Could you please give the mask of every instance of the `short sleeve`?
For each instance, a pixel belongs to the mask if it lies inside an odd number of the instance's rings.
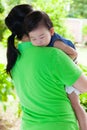
[[[53,47],[54,46],[54,42],[58,40],[61,40],[62,42],[61,38],[62,40],[62,37],[56,33],[54,33],[54,34],[51,38],[51,40],[49,44],[48,45],[48,46]]]
[[[59,80],[64,84],[69,86],[73,85],[80,76],[81,76],[82,72],[78,66],[68,57],[65,53],[58,49],[56,49],[56,51],[54,55],[54,60],[55,70],[56,78],[57,76]]]
[[[54,42],[58,40],[62,41],[63,43],[73,48],[74,49],[76,49],[75,46],[70,40],[66,39],[60,35],[56,33],[54,33],[54,34],[51,38],[51,40],[48,46],[54,47],[52,46],[54,46]]]

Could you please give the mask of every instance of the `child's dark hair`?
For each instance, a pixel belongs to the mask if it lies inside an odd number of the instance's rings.
[[[44,12],[40,11],[34,11],[30,13],[31,14],[26,15],[24,22],[25,28],[27,34],[35,29],[40,25],[42,25],[43,27],[43,25],[49,30],[52,26],[53,28],[53,24],[51,20],[48,15]]]
[[[17,38],[17,39],[21,40],[24,34],[26,34],[24,28],[23,23],[24,25],[24,19],[27,14],[33,11],[32,6],[31,6],[27,4],[21,4],[23,5],[18,5],[13,8],[5,19],[5,23],[8,28],[12,33],[8,38],[7,51],[7,61],[6,72],[9,73],[10,73],[10,71],[14,65],[16,61],[18,54],[20,54],[20,53],[17,48],[16,49],[14,42],[16,36]]]

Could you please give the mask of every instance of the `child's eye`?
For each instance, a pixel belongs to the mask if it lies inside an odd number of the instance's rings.
[[[40,37],[40,39],[43,39],[45,37]]]

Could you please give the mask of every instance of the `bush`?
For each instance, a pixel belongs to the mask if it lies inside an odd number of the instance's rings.
[[[80,64],[81,65],[79,65],[82,70],[85,74],[87,77],[87,66],[84,66]]]
[[[86,111],[87,111],[87,93],[84,93],[80,95],[80,103],[82,104]],[[81,70],[82,69],[86,76],[87,76],[87,66],[80,65]]]
[[[80,102],[85,109],[87,113],[87,93],[83,93],[85,94],[81,94],[80,97]]]
[[[84,25],[82,29],[83,35],[87,35],[87,25]]]
[[[7,41],[8,37],[12,34],[11,33],[7,28],[3,33],[3,37],[1,42],[5,48],[6,46],[7,48]]]
[[[66,0],[48,0],[50,1],[44,0],[37,0],[31,4],[35,7],[34,8],[38,10],[38,9],[43,11],[47,13],[50,17],[54,25],[55,31],[65,37],[66,35],[66,28],[63,23],[64,20],[62,19],[65,18],[67,14],[66,7],[67,4],[69,0],[66,2],[64,1]]]
[[[5,65],[1,64],[0,65],[0,102],[2,102],[4,106],[5,110],[6,109],[6,105],[5,105],[8,100],[9,96],[12,96],[10,97],[15,98],[16,97],[14,91],[14,87],[11,81],[11,78],[6,74],[5,69]]]

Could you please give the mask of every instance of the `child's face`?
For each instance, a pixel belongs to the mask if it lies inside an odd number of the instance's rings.
[[[45,27],[41,26],[36,29],[30,32],[29,35],[30,40],[34,46],[46,46],[50,43],[51,37],[53,34],[52,33],[52,29],[49,30]]]

